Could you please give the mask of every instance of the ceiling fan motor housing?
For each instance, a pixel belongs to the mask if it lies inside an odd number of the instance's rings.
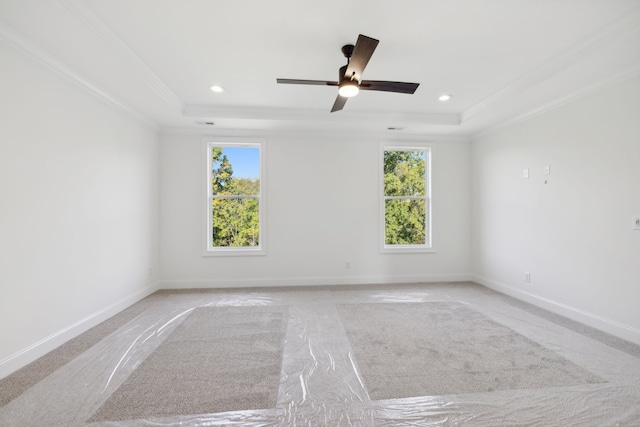
[[[345,66],[340,67],[339,72],[339,76],[338,80],[340,84],[341,83],[346,80],[351,80],[345,75],[346,73],[347,65],[343,65]]]

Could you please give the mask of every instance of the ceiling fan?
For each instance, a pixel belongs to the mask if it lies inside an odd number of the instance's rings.
[[[380,41],[360,34],[355,45],[346,45],[342,47],[342,51],[347,60],[347,65],[343,66],[339,69],[339,81],[331,81],[290,79],[277,78],[277,83],[284,84],[319,85],[334,86],[338,86],[338,95],[332,107],[331,112],[342,110],[348,98],[357,95],[360,90],[369,90],[413,94],[419,86],[419,83],[396,82],[392,81],[361,80],[362,73]]]

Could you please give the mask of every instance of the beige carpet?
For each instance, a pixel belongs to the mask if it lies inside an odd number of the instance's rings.
[[[271,408],[276,406],[280,376],[284,341],[288,316],[288,306],[255,307],[197,308],[130,376],[94,414],[88,421],[108,421],[224,412],[228,411]]]
[[[157,293],[144,299],[69,341],[7,377],[0,380],[0,408],[4,406],[48,376],[90,348],[147,309],[164,296]]]
[[[520,334],[459,303],[435,302],[425,303],[342,304],[338,307],[362,377],[372,400],[423,396],[562,386],[604,382],[602,379]]]

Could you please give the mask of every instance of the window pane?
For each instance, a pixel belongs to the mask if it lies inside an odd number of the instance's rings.
[[[389,200],[385,200],[385,245],[424,245],[426,242],[426,229],[425,224],[426,204],[426,200],[422,199],[393,199]]]
[[[217,247],[228,247],[259,246],[259,202],[257,198],[234,199],[212,199],[212,246]]]
[[[426,174],[425,161],[426,155],[424,151],[418,151],[384,150],[384,196],[425,196],[425,172]]]
[[[211,152],[211,181],[212,195],[260,195],[260,149],[256,147],[212,147]]]

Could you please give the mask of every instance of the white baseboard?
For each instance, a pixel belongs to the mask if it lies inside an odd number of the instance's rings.
[[[481,276],[473,275],[471,280],[496,291],[505,294],[560,315],[616,336],[623,339],[640,345],[640,330],[635,328],[589,312],[543,297],[522,290]]]
[[[154,283],[108,306],[103,309],[84,318],[60,330],[16,353],[0,360],[0,379],[5,377],[39,358],[59,346],[120,312],[154,292],[158,290],[158,283]]]
[[[408,283],[458,282],[471,280],[471,274],[437,274],[435,275],[389,276],[354,276],[308,277],[266,278],[203,280],[167,280],[159,282],[159,289],[179,289],[226,288],[270,287],[341,285],[356,285],[379,284]]]

